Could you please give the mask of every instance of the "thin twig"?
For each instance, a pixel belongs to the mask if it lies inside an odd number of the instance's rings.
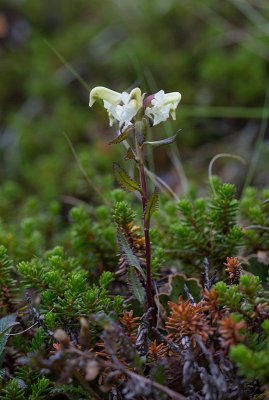
[[[17,336],[22,334],[28,331],[34,327],[39,324],[39,321],[35,322],[34,324],[22,331],[12,334],[10,333],[4,335],[6,336]],[[11,326],[14,326],[20,324],[18,323],[13,323],[15,324]]]
[[[202,276],[203,280],[202,278],[203,289],[210,290],[211,286],[211,283],[209,277],[209,264],[207,256],[206,258],[205,256],[203,264],[204,266],[204,273],[203,271]]]
[[[214,380],[216,387],[221,395],[227,392],[227,384],[225,379],[223,375],[220,371],[214,360],[212,355],[208,349],[205,346],[201,339],[198,335],[194,335],[194,338],[203,353],[208,360],[209,364],[209,368],[211,373],[211,375]]]
[[[184,283],[184,290],[187,297],[193,305],[196,305],[196,303],[186,283]]]
[[[127,369],[122,365],[114,353],[110,345],[106,342],[106,347],[115,365],[114,368],[116,367],[118,369],[130,378],[136,379],[142,381],[145,385],[149,386],[149,385],[154,387],[159,390],[168,395],[173,399],[176,400],[186,400],[188,399],[184,396],[180,394],[175,392],[167,387],[142,376]]]
[[[182,351],[179,346],[172,341],[166,338],[158,329],[154,327],[153,329],[156,333],[160,340],[166,344],[169,349],[178,354],[181,356],[182,356]]]
[[[125,373],[130,377],[133,377],[142,381],[144,384],[153,386],[155,388],[164,393],[165,393],[173,399],[176,400],[186,400],[188,399],[184,396],[172,390],[165,386],[154,381],[148,379],[142,376],[130,371],[126,371]]]

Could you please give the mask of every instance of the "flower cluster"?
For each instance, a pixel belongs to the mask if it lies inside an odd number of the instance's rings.
[[[174,120],[176,118],[175,111],[181,99],[181,94],[178,92],[174,92],[165,94],[163,90],[161,90],[155,94],[145,97],[145,94],[141,94],[141,90],[139,88],[135,88],[129,93],[125,92],[119,93],[104,87],[95,87],[90,93],[90,100],[89,104],[90,108],[97,100],[103,100],[104,106],[108,113],[110,124],[111,127],[117,121],[122,132],[134,123],[134,118],[140,113],[141,116],[145,116],[149,118],[154,126],[168,119],[170,114]]]

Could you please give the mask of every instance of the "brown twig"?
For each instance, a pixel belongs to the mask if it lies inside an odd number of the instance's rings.
[[[163,385],[144,377],[138,374],[127,369],[120,362],[114,353],[112,349],[108,343],[106,341],[106,347],[109,352],[109,353],[114,364],[115,365],[111,364],[110,367],[115,368],[119,370],[127,376],[132,379],[139,380],[147,387],[151,386],[160,391],[167,394],[169,396],[174,400],[186,400],[188,399],[184,396],[174,391]]]

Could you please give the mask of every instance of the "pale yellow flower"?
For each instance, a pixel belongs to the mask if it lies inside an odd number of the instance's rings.
[[[110,126],[112,126],[114,122],[118,121],[121,130],[125,130],[129,126],[133,124],[132,120],[136,115],[138,111],[143,105],[143,97],[139,88],[135,88],[129,93],[125,92],[121,93],[116,92],[110,89],[103,87],[95,87],[90,93],[90,100],[89,104],[90,108],[97,100],[103,100],[104,106],[107,111],[109,116]]]
[[[153,119],[153,125],[156,125],[168,119],[170,114],[175,121],[176,117],[175,111],[181,99],[181,94],[178,92],[174,92],[165,94],[163,90],[161,90],[155,94],[153,99],[151,100],[151,104],[147,107],[144,114]]]
[[[141,91],[139,88],[135,88],[129,93],[126,92],[120,93],[104,87],[95,87],[90,93],[90,97],[89,106],[91,107],[98,100],[103,100],[104,107],[108,113],[110,125],[111,126],[118,121],[120,130],[123,131],[134,123],[134,119],[137,114],[143,107],[143,100],[145,95],[141,95]],[[181,94],[178,92],[174,92],[165,94],[163,90],[161,90],[154,95],[147,98],[149,103],[146,100],[144,106],[144,114],[153,121],[153,125],[156,125],[168,119],[171,116],[174,120],[176,117],[175,111],[181,99]]]

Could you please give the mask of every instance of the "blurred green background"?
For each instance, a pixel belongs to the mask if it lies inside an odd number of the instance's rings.
[[[18,214],[20,209],[29,206],[28,196],[36,196],[45,207],[48,201],[59,200],[64,209],[80,200],[100,202],[81,172],[78,159],[88,175],[92,185],[103,193],[115,187],[110,164],[123,154],[122,150],[106,145],[115,134],[109,127],[105,110],[96,104],[92,110],[88,108],[89,89],[103,84],[119,92],[139,85],[145,93],[153,93],[159,90],[182,92],[182,100],[177,113],[177,121],[155,127],[152,133],[157,138],[173,134],[178,128],[182,129],[174,148],[157,150],[148,162],[178,195],[193,189],[203,192],[207,179],[210,160],[219,153],[232,153],[245,158],[246,164],[227,158],[219,158],[213,166],[213,172],[219,174],[223,180],[236,183],[239,195],[246,183],[264,187],[268,182],[269,153],[267,120],[268,116],[269,4],[267,0],[228,0],[224,1],[204,0],[103,0],[55,0],[1,0],[0,5],[0,172],[2,212],[8,218]],[[73,151],[64,134],[71,140]]]

